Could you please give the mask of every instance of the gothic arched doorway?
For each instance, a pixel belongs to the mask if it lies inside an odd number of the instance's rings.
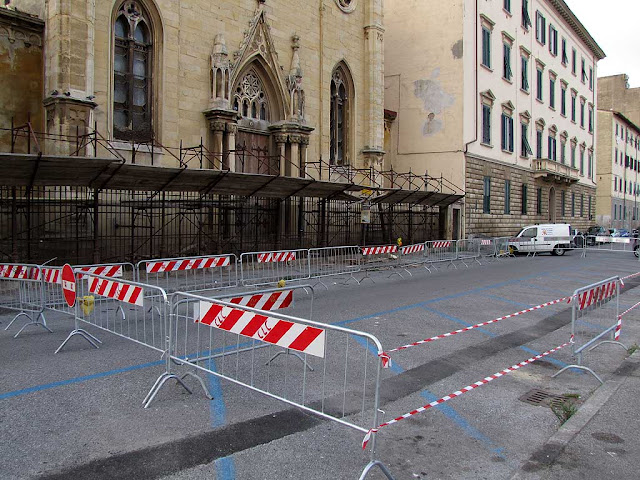
[[[556,199],[555,188],[551,186],[549,193],[549,212],[548,219],[550,223],[556,223]]]

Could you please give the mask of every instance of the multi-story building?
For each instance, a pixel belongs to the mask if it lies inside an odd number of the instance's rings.
[[[640,168],[639,156],[640,128],[619,111],[605,110],[599,108],[597,114],[598,119],[597,142],[598,147],[597,158],[598,185],[596,207],[596,223],[605,227],[622,228],[630,230],[637,227],[639,223]]]
[[[456,0],[444,3],[433,0],[387,0],[385,56],[385,108],[397,113],[397,119],[391,124],[387,160],[398,168],[448,177],[455,183],[466,185],[464,204],[452,207],[453,232],[512,235],[523,225],[541,222],[567,222],[579,229],[587,228],[595,211],[596,93],[597,62],[606,55],[563,0]]]

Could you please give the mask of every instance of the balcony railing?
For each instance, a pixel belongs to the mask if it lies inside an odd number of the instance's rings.
[[[535,178],[544,178],[548,180],[560,183],[571,183],[579,181],[579,170],[568,165],[549,159],[543,159],[532,159],[532,167]]]

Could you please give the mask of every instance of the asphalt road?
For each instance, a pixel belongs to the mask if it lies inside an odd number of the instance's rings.
[[[17,339],[11,337],[18,327],[0,331],[0,447],[2,479],[102,479],[106,478],[219,479],[357,479],[370,458],[370,451],[361,451],[362,432],[313,415],[210,375],[206,379],[215,400],[206,399],[192,378],[185,379],[194,389],[193,396],[172,384],[161,390],[150,409],[142,409],[141,402],[165,365],[156,352],[122,338],[87,327],[105,343],[97,351],[76,338],[59,355],[52,354],[73,327],[73,319],[48,311],[47,318],[54,334],[31,328]],[[571,294],[577,288],[613,275],[628,275],[640,271],[640,263],[630,254],[597,252],[584,259],[574,252],[561,257],[516,258],[455,269],[444,267],[431,274],[421,269],[412,270],[413,276],[388,278],[388,272],[378,272],[360,285],[331,280],[328,292],[317,286],[313,319],[371,333],[381,341],[385,350],[489,320]],[[568,372],[554,379],[550,376],[572,360],[569,348],[565,349],[430,410],[379,430],[375,458],[385,463],[396,478],[506,478],[556,431],[560,422],[549,407],[527,404],[519,399],[533,389],[585,398],[599,385],[591,375]],[[380,397],[385,420],[399,416],[526,359],[568,342],[571,318],[569,306],[565,302],[392,354],[392,368],[383,372]],[[606,380],[627,354],[617,346],[604,346],[589,353],[584,361]],[[622,340],[628,344],[639,343],[638,313],[635,309],[625,318]],[[611,304],[583,319],[583,334],[589,334],[585,324],[606,325],[615,316]],[[370,351],[354,342],[349,353],[357,362],[345,377],[376,359]],[[622,308],[637,303],[639,279],[630,279],[619,300]],[[301,362],[291,355],[277,359],[278,371],[301,375]],[[215,362],[218,371],[234,372],[232,358]],[[308,299],[300,298],[293,313],[308,316]],[[346,408],[347,421],[359,424],[355,409]],[[9,312],[0,318],[2,328],[13,318]],[[384,478],[376,468],[367,478]],[[336,371],[341,364],[337,359],[327,366]],[[349,392],[357,390],[349,378]]]

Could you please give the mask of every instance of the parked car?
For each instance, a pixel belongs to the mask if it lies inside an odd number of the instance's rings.
[[[597,241],[597,237],[610,237],[611,235],[608,229],[601,226],[595,225],[590,227],[585,234],[586,240],[588,246],[592,246],[598,244],[608,243],[609,242]]]
[[[625,229],[621,229],[613,228],[608,230],[611,237],[629,237],[629,231]]]

